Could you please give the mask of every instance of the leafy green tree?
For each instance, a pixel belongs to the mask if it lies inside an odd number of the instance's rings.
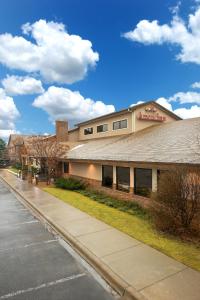
[[[1,160],[4,156],[5,151],[6,147],[6,144],[4,140],[0,138],[0,158]]]

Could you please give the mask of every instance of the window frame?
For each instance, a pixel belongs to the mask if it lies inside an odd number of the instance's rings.
[[[88,128],[84,128],[84,129],[83,132],[84,130],[84,135],[88,135],[93,134],[93,127],[86,127]],[[91,130],[91,132],[89,132],[90,128]],[[86,133],[87,129],[89,131]]]
[[[107,188],[111,188],[112,190],[113,186],[113,166],[111,165],[102,165],[102,186]],[[112,179],[111,177],[112,181],[112,184],[110,185],[105,185],[104,182],[105,178],[104,177],[104,169],[105,167],[109,167],[112,168]]]
[[[131,180],[130,171],[130,167],[116,166],[116,189],[120,191],[129,193],[130,191]],[[120,183],[118,182],[119,176],[118,172],[119,168],[121,168],[128,169],[129,171],[129,184],[127,189],[125,188],[121,188],[119,187]]]
[[[127,119],[122,119],[114,121],[113,121],[112,125],[112,129],[113,131],[127,129],[128,127],[128,119],[126,118]],[[125,122],[126,120],[126,127],[121,128],[121,126],[120,124],[120,128],[114,129],[114,124],[117,123],[121,124],[124,120]]]
[[[145,197],[149,197],[152,190],[152,176],[153,176],[152,174],[153,172],[151,168],[134,168],[134,194],[137,195]],[[137,192],[136,179],[137,175],[136,177],[136,170],[146,170],[151,171],[151,185],[149,189],[149,192],[146,192],[146,195],[143,194],[142,196],[142,194]],[[148,189],[149,188],[143,187],[140,188],[144,188]]]
[[[65,174],[69,174],[69,162],[63,162],[63,173]],[[67,170],[67,172],[64,171]]]
[[[103,133],[108,131],[108,123],[104,123],[106,124],[100,124],[96,126],[97,133]],[[107,126],[107,130],[98,131],[98,127],[101,127],[102,125],[102,127]]]

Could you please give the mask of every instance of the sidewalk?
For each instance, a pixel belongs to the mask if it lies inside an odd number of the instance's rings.
[[[55,229],[71,244],[74,249],[88,261],[121,295],[125,295],[121,299],[176,300],[200,300],[200,273],[174,260],[154,249],[136,240],[77,209],[65,203],[34,186],[22,181],[12,174],[5,170],[0,171],[0,177],[6,182],[35,210]]]

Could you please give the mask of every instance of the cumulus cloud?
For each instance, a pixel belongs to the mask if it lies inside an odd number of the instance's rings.
[[[200,117],[200,106],[195,105],[188,108],[179,108],[175,110],[174,109],[174,113],[178,115],[179,116],[184,119],[191,118]]]
[[[178,14],[180,10],[181,4],[182,4],[181,1],[178,1],[176,5],[172,7],[169,8],[171,12],[175,15],[179,15]]]
[[[5,140],[9,140],[8,139],[11,134],[20,134],[20,131],[12,130],[7,130],[9,129],[5,130],[1,130],[0,128],[0,138],[1,138]]]
[[[101,101],[95,101],[89,98],[85,98],[77,91],[72,91],[68,89],[59,87],[51,86],[46,92],[36,98],[33,103],[33,106],[41,108],[48,113],[52,121],[57,119],[62,120],[68,120],[72,123],[81,121],[99,116],[113,112],[115,109],[113,105],[107,105]]]
[[[144,101],[137,101],[137,102],[130,105],[130,107],[131,107],[144,103]]]
[[[171,101],[179,102],[181,104],[189,103],[193,103],[200,104],[200,93],[188,91],[189,92],[180,92],[176,93],[168,99],[171,103]]]
[[[173,111],[172,106],[166,98],[162,97],[160,99],[159,97],[156,101],[157,103],[161,105],[167,109],[171,111]]]
[[[190,86],[195,89],[196,89],[200,88],[200,82],[195,82]]]
[[[155,101],[158,102],[158,103],[179,116],[184,119],[187,118],[189,118],[200,117],[200,93],[196,93],[192,92],[188,91],[190,92],[180,92],[176,93],[172,96],[168,98],[161,97]],[[176,102],[179,104],[190,104],[194,103],[196,105],[193,105],[189,108],[182,107],[177,109],[173,110],[172,104],[170,104],[174,102]]]
[[[193,14],[189,14],[187,24],[181,18],[176,15],[174,15],[170,24],[166,24],[160,25],[158,20],[148,21],[150,20],[141,20],[132,31],[126,32],[123,36],[128,39],[132,41],[142,43],[146,45],[156,44],[161,45],[165,43],[174,45],[180,47],[180,51],[177,57],[180,61],[185,62],[190,62],[200,64],[200,8],[199,6]]]
[[[17,76],[13,76],[15,75],[11,76],[8,76],[2,80],[2,84],[5,90],[8,95],[19,95],[38,94],[44,92],[41,81],[31,77],[25,76],[27,77]]]
[[[10,132],[15,132],[15,122],[16,120],[19,116],[20,115],[15,104],[13,100],[13,98],[9,97],[6,95],[4,90],[0,88],[0,137],[6,138],[5,137],[9,136]]]
[[[33,42],[21,36],[14,36],[8,33],[2,34],[0,36],[0,62],[9,68],[20,70],[31,73],[32,72],[38,72],[46,81],[50,82],[67,83],[69,84],[82,79],[86,76],[87,72],[90,67],[94,67],[99,59],[98,53],[93,51],[91,41],[82,39],[79,35],[70,35],[67,31],[62,23],[53,22],[48,22],[44,20],[40,20],[32,24],[28,23],[23,25],[22,28],[23,33],[33,40]]]

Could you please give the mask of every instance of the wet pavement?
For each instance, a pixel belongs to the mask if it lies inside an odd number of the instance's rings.
[[[114,298],[108,291],[104,289],[88,270],[69,253],[62,247],[56,237],[47,231],[43,225],[32,215],[8,189],[0,180],[0,300],[4,299],[19,300],[60,300],[64,299],[71,300],[110,300]]]

